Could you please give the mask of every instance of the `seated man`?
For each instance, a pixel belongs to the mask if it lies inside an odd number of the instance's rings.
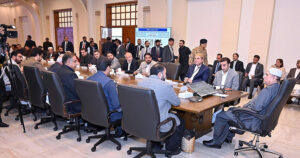
[[[203,64],[203,58],[201,54],[196,54],[195,53],[194,64],[189,67],[188,71],[184,80],[185,83],[192,83],[196,82],[203,81],[207,82],[208,80],[209,75],[210,71],[208,67],[207,66]]]
[[[233,60],[230,64],[230,68],[231,68],[236,71],[244,72],[245,70],[244,69],[244,65],[242,61],[238,60],[239,56],[239,54],[238,53],[234,53],[233,56]]]
[[[96,65],[97,65],[97,64],[100,60],[101,59],[101,55],[99,51],[97,50],[96,49],[93,53],[93,57],[91,63],[91,64]]]
[[[45,70],[41,63],[42,58],[41,54],[42,56],[42,52],[41,50],[37,48],[34,48],[31,50],[30,57],[25,60],[23,60],[22,65],[23,66],[32,66],[36,67],[41,71]]]
[[[79,51],[81,52],[80,65],[81,66],[87,66],[92,63],[92,59],[93,59],[92,55],[87,53],[86,49],[83,48]]]
[[[184,123],[181,121],[179,119],[175,114],[169,113],[170,108],[171,110],[171,105],[176,106],[180,105],[180,100],[177,96],[172,86],[164,81],[166,78],[166,69],[164,65],[158,63],[154,65],[153,65],[150,70],[150,77],[139,82],[138,86],[146,88],[153,89],[154,90],[158,105],[160,116],[160,121],[163,121],[170,117],[171,117],[175,118],[177,127],[173,135],[169,137],[165,140],[166,146],[165,145],[166,150],[172,151],[174,155],[179,154],[181,150],[180,148],[184,130]],[[171,121],[165,125],[163,125],[160,129],[161,132],[166,132],[170,130],[172,126],[172,125]]]
[[[279,69],[271,68],[264,78],[264,83],[268,86],[262,90],[259,94],[259,95],[249,102],[243,106],[243,108],[247,108],[252,110],[258,113],[259,114],[264,114],[265,111],[276,96],[280,88],[280,84],[279,84],[282,73]],[[231,112],[234,108],[234,107],[227,110],[229,111],[224,111],[218,114],[216,120],[214,127],[213,139],[208,141],[203,141],[203,144],[208,147],[220,149],[224,141],[231,143],[234,135],[229,129],[230,125],[229,122],[234,122],[238,124],[237,120],[234,114]],[[261,124],[260,120],[252,116],[246,114],[242,114],[239,119],[244,123],[245,127],[255,131],[255,130],[260,128],[260,124]]]
[[[130,52],[126,52],[125,55],[126,60],[125,61],[123,67],[122,65],[122,70],[126,72],[124,73],[133,74],[138,68],[138,62],[134,59],[133,58],[131,53]]]
[[[47,56],[43,59],[48,60],[54,59],[52,60],[56,61],[59,55],[58,53],[54,52],[54,51],[53,47],[48,47],[48,49]]]
[[[133,73],[136,74],[140,73],[145,76],[149,76],[150,74],[150,70],[152,66],[156,64],[156,62],[152,60],[152,57],[150,53],[146,53],[144,56],[145,61],[143,61],[138,69],[139,70],[137,70]]]
[[[220,54],[217,54],[217,57],[213,64],[213,75],[214,77],[216,73],[220,70],[221,70],[221,67],[220,62],[222,58],[222,54],[218,53]]]
[[[55,73],[61,68],[62,64],[62,59],[64,55],[65,54],[63,54],[59,55],[59,56],[54,64],[50,66],[48,70],[52,72],[56,72]]]
[[[106,76],[108,76],[110,72],[110,66],[111,62],[109,59],[105,58],[101,58],[100,62],[96,64],[97,69],[97,73],[87,79],[88,80],[96,81],[100,83],[103,89],[104,93],[106,97],[109,108],[109,111],[112,111],[117,110],[118,112],[111,115],[110,121],[112,121],[113,122],[122,118],[122,109],[121,109],[118,97],[117,88],[116,90],[116,85],[113,80]],[[119,125],[116,129],[116,131],[117,135],[121,136],[122,134],[122,130],[120,126]]]
[[[296,78],[297,82],[296,80],[297,84],[300,84],[300,60],[297,60],[296,68],[292,68],[289,73],[288,72],[287,78]]]
[[[264,69],[262,64],[258,63],[260,56],[256,55],[255,55],[253,59],[253,62],[248,64],[245,71],[245,74],[242,85],[242,90],[247,90],[247,85],[250,84],[250,90],[249,94],[248,99],[250,99],[252,98],[252,94],[254,89],[254,85],[257,84],[259,84],[260,80],[264,79],[263,78],[263,73]]]
[[[214,86],[220,86],[218,87],[223,88],[226,90],[238,90],[239,86],[239,76],[237,72],[235,70],[231,69],[230,68],[230,59],[226,57],[220,60],[220,63],[222,71],[218,71],[215,76],[214,83],[213,81]]]
[[[80,100],[75,89],[74,84],[74,79],[77,79],[78,77],[74,71],[77,65],[77,61],[78,62],[76,57],[73,53],[69,52],[66,52],[63,57],[62,60],[63,65],[61,67],[57,72],[57,74],[61,81],[64,92],[66,96],[66,101],[69,101]],[[80,113],[81,111],[81,105],[79,102],[75,102],[77,103],[68,104],[67,108],[67,112],[72,113]]]
[[[122,68],[121,67],[119,60],[115,57],[114,56],[113,52],[111,51],[107,51],[107,57],[111,62],[111,66],[110,67],[116,71],[118,68]]]

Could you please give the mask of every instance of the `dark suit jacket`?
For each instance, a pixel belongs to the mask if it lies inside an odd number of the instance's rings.
[[[140,51],[145,47],[141,45],[140,46],[138,51],[138,45],[136,45],[134,49],[135,49],[134,54],[133,52],[133,57],[138,60],[139,59],[140,59],[139,55],[139,51]]]
[[[160,53],[158,57],[157,56],[157,52],[156,51],[157,47],[155,45],[153,48],[152,46],[151,52],[152,60],[157,61],[158,61],[158,58],[162,58],[163,48],[161,47],[159,47],[159,53]]]
[[[31,40],[26,40],[24,47],[27,46],[30,48],[32,48],[32,46],[35,46],[36,48],[36,44],[35,41]]]
[[[97,43],[94,43],[94,47],[97,51],[98,50],[98,46]]]
[[[264,69],[262,64],[258,63],[257,64],[255,71],[255,78],[262,79],[263,77],[263,72],[264,74],[263,70],[264,72],[263,68]],[[248,73],[248,75],[252,66],[252,63],[248,63],[247,67],[246,68],[245,73]]]
[[[201,65],[200,69],[196,75],[195,75],[193,79],[193,83],[196,82],[203,81],[208,82],[208,79],[210,71],[208,67],[206,65],[202,64],[202,67]],[[194,70],[196,66],[195,64],[194,64],[190,66],[186,75],[186,77],[190,78],[193,74]]]
[[[58,71],[61,67],[61,65],[57,62],[56,61],[53,65],[52,64],[48,70],[49,70],[49,71],[57,73]]]
[[[128,64],[127,60],[125,60],[123,66],[122,65],[122,70],[126,72],[124,73],[133,74],[133,72],[137,70],[139,67],[138,62],[134,59],[133,59],[130,66],[130,70],[128,72]]]
[[[216,67],[218,62],[216,59],[213,64],[213,70],[212,71],[214,75],[215,73]],[[221,64],[219,64],[218,71],[221,70]]]
[[[235,71],[245,72],[243,71],[245,71],[244,66],[242,61],[238,60],[237,61],[235,67]],[[233,68],[233,60],[230,64],[230,68]]]
[[[125,57],[124,54],[125,56],[125,51],[126,51],[124,46],[122,45],[118,48],[116,48],[116,56],[118,59],[122,58],[126,58]]]
[[[80,61],[80,65],[83,66],[88,66],[88,64],[91,64],[93,59],[93,56],[90,54],[85,55],[87,56],[81,56]]]
[[[65,48],[65,41],[63,41],[61,45],[64,51],[64,52],[69,51],[73,52],[74,54],[74,47],[72,42],[68,41],[66,48],[66,51]]]
[[[105,57],[106,56],[106,52],[108,51],[112,51],[114,54],[115,57],[116,53],[114,50],[114,47],[112,42],[105,42],[104,44],[103,42],[102,49],[102,53]]]
[[[128,43],[127,42],[125,46],[124,46],[126,51],[129,52],[131,52],[133,55],[135,51],[135,47],[134,44],[130,43],[127,49],[126,48],[126,47]]]
[[[162,58],[162,62],[174,62],[175,57],[170,50],[169,45],[165,46],[163,49]],[[174,47],[173,49],[173,54],[174,52]],[[173,60],[172,58],[173,55]]]
[[[46,50],[47,52],[48,48],[49,47],[53,47],[53,46],[52,42],[43,42],[43,46],[44,50]]]
[[[296,70],[296,68],[292,68],[288,74],[287,78],[294,78]],[[297,83],[298,84],[300,84],[300,71],[296,77]]]
[[[52,59],[53,57],[54,61],[56,61],[59,55],[58,53],[54,52],[53,53],[51,57]],[[50,54],[48,51],[46,58],[46,60],[50,60]]]
[[[83,41],[80,42],[79,50],[80,58],[81,56],[81,52],[80,51],[82,47],[83,43]],[[87,50],[90,46],[90,44],[87,40],[86,42],[85,49]]]
[[[65,65],[63,65],[57,72],[57,74],[59,77],[61,81],[64,91],[64,92],[66,96],[66,101],[80,100],[76,92],[74,84],[74,79],[77,79],[78,77],[74,71],[74,70],[69,67]]]

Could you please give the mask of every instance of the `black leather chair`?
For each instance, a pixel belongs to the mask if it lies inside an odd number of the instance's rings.
[[[166,73],[167,79],[174,80],[178,80],[179,78],[179,76],[180,64],[169,62],[162,62],[161,64],[165,65],[166,69]]]
[[[73,124],[65,125],[62,131],[55,137],[60,140],[62,134],[68,133],[68,132],[76,130],[78,134],[78,136],[77,141],[81,141],[80,127],[79,118],[81,114],[79,113],[75,114],[71,114],[67,112],[67,104],[73,103],[76,102],[80,102],[80,100],[68,101],[68,103],[65,99],[66,97],[60,80],[56,73],[48,71],[44,71],[43,74],[43,79],[48,91],[49,100],[51,105],[51,109],[54,115],[53,120],[56,125],[56,116],[59,116],[67,119],[71,119],[75,118],[75,124]]]
[[[95,125],[105,127],[105,134],[98,135],[94,136],[89,136],[86,141],[88,144],[91,140],[89,139],[100,138],[100,140],[94,144],[94,145],[91,149],[92,153],[96,150],[96,146],[107,140],[111,141],[117,145],[116,149],[121,151],[121,145],[115,138],[118,136],[110,133],[110,128],[114,127],[116,125],[120,125],[121,120],[119,120],[112,122],[110,120],[110,115],[118,111],[109,111],[109,109],[105,94],[104,93],[103,89],[100,83],[94,81],[75,79],[75,85],[76,91],[81,101],[82,105],[82,110],[81,115],[84,120]]]
[[[282,110],[287,100],[293,89],[296,82],[296,80],[294,79],[288,79],[283,82],[279,91],[276,97],[275,98],[267,108],[264,114],[259,114],[249,109],[243,108],[237,108],[232,111],[232,113],[237,117],[235,118],[239,118],[240,115],[245,114],[253,116],[261,120],[261,127],[259,130],[255,131],[246,128],[244,124],[238,119],[238,125],[233,125],[233,126],[229,128],[234,131],[241,131],[250,132],[255,135],[254,136],[253,140],[249,142],[241,141],[240,139],[239,144],[239,148],[235,149],[234,151],[234,155],[237,156],[238,152],[252,150],[256,150],[261,158],[263,157],[262,152],[266,152],[278,155],[281,158],[283,157],[282,154],[269,150],[267,145],[264,143],[260,143],[259,138],[259,137],[263,137],[267,136],[271,137],[271,133],[275,128],[278,122],[279,117]],[[241,146],[245,145],[248,147],[243,147]]]
[[[12,65],[14,70],[15,76],[14,80],[15,78],[16,85],[14,86],[12,86],[12,94],[18,98],[19,99],[14,101],[17,105],[21,105],[21,109],[22,115],[24,115],[32,113],[32,110],[30,109],[28,104],[27,104],[24,106],[22,105],[20,101],[24,101],[27,102],[29,101],[28,94],[28,87],[25,79],[23,75],[18,66],[14,65]],[[11,84],[13,82],[11,74],[7,68],[5,71],[5,72]],[[15,107],[11,107],[9,110],[8,108],[5,115],[8,116],[9,111],[13,109]],[[17,121],[19,116],[17,116],[16,119]],[[34,121],[36,121],[36,117],[35,116]],[[17,108],[16,106],[15,108]]]
[[[38,130],[38,126],[49,122],[53,122],[54,124],[55,126],[56,127],[56,122],[55,124],[53,121],[53,117],[51,116],[51,112],[50,107],[46,102],[46,96],[47,94],[44,87],[39,69],[37,67],[29,66],[24,66],[23,70],[24,72],[25,78],[27,82],[28,86],[29,98],[29,100],[33,108],[33,114],[35,115],[36,108],[38,108],[43,110],[51,117],[44,117],[40,119],[42,120],[33,127]],[[53,128],[55,129],[53,130],[57,129],[58,128]]]
[[[150,157],[155,157],[154,153],[161,154],[170,154],[170,151],[154,149],[153,150],[151,141],[160,142],[164,141],[167,137],[171,136],[174,132],[176,127],[176,123],[174,118],[169,118],[161,122],[157,102],[154,91],[150,89],[141,88],[136,86],[122,85],[118,85],[118,91],[120,103],[122,107],[123,112],[122,125],[122,129],[127,132],[127,133],[147,140],[147,144],[146,147],[131,147],[126,153],[130,155],[132,152],[132,150],[141,151],[136,157],[141,157],[146,154],[152,156]],[[169,132],[163,133],[160,132],[160,127],[168,122],[172,122],[173,125]],[[135,99],[128,99],[133,98]]]
[[[126,59],[124,58],[120,58],[119,60],[121,67],[122,68],[125,63]]]
[[[238,73],[239,77],[239,86],[238,90],[242,90],[242,85],[244,73],[240,71],[235,71]]]
[[[208,67],[210,71],[208,80],[208,84],[212,84],[214,80],[213,71],[213,66],[212,65],[208,65]]]

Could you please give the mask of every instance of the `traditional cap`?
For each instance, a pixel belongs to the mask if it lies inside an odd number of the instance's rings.
[[[280,77],[282,76],[282,71],[278,69],[274,68],[270,68],[269,73],[275,76]]]

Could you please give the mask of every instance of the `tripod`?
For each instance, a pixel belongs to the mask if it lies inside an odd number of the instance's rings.
[[[23,126],[23,132],[26,133],[25,124],[24,125],[23,115],[21,109],[21,105],[20,101],[16,92],[14,92],[15,91],[17,90],[16,79],[15,71],[13,67],[11,56],[12,55],[8,55],[9,57],[9,61],[11,62],[7,62],[8,64],[8,68],[9,66],[10,71],[8,71],[10,76],[11,76],[12,81],[11,84],[11,88],[13,91],[13,95],[13,99],[17,101],[19,117],[21,125]],[[0,45],[0,54],[6,53],[4,52],[7,50],[5,44],[5,42],[1,42]],[[5,56],[4,54],[4,59],[5,57]]]

